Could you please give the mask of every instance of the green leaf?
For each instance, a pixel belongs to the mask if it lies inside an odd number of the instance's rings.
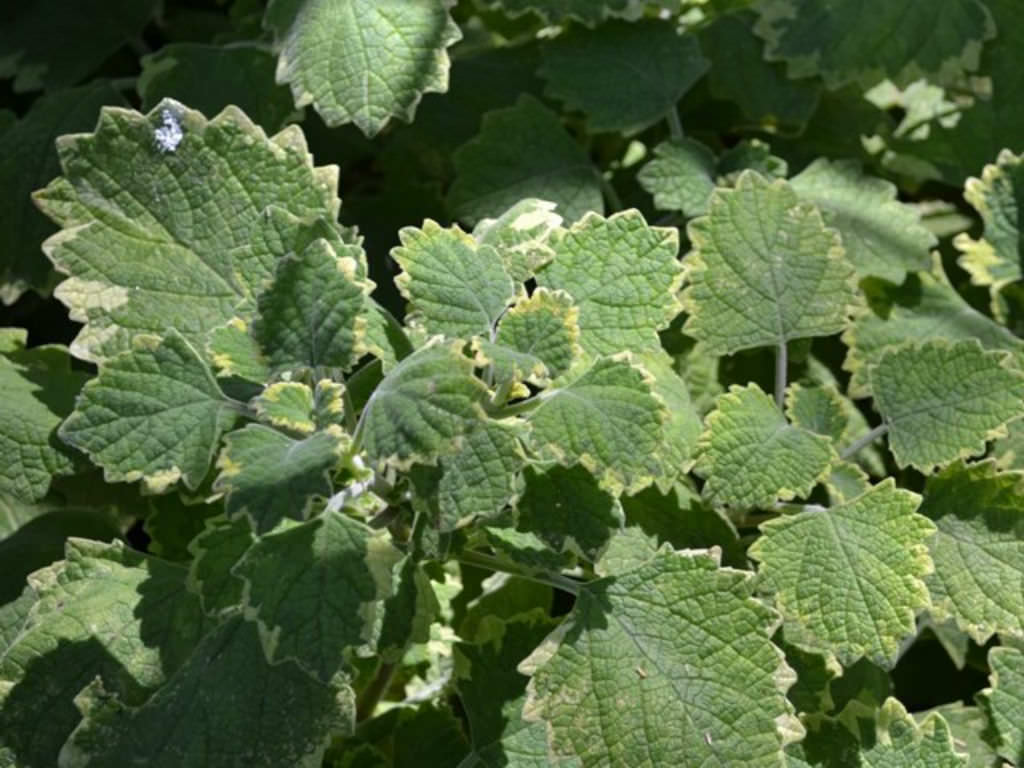
[[[61,752],[61,762],[70,768],[131,763],[163,768],[207,768],[215,764],[232,763],[266,767],[286,765],[302,768],[320,767],[330,735],[351,732],[355,701],[350,689],[317,681],[290,662],[268,664],[254,625],[236,617],[206,636],[186,663],[154,695],[138,707],[128,706],[97,682],[90,684],[75,700],[84,718]]]
[[[563,218],[573,222],[589,211],[604,212],[600,178],[587,153],[563,128],[558,116],[531,96],[522,95],[514,106],[489,112],[484,117],[480,133],[457,150],[452,157],[456,175],[449,192],[449,204],[455,217],[469,224],[501,214],[524,198],[538,198],[556,203]]]
[[[446,49],[461,38],[460,30],[448,12],[455,0],[272,0],[267,9],[263,25],[274,32],[279,54],[277,80],[290,84],[297,107],[311,103],[329,127],[351,122],[370,138],[379,133],[393,116],[410,123],[423,93],[447,91],[450,62]]]
[[[595,573],[601,577],[612,576],[639,568],[656,557],[658,553],[658,538],[648,534],[640,526],[628,526],[616,532],[611,538],[609,544],[594,567]]]
[[[258,298],[258,315],[253,326],[254,336],[259,343],[273,373],[330,367],[348,371],[362,354],[366,320],[363,313],[365,298],[373,289],[373,283],[361,278],[359,260],[360,246],[346,246],[346,252],[337,253],[326,240],[316,240],[296,256],[287,256],[278,262],[273,281]]]
[[[538,507],[530,512],[541,513],[535,520],[529,520],[520,513],[521,525],[532,529],[539,526],[543,536],[532,532],[520,531],[510,528],[488,527],[484,529],[488,545],[505,558],[533,569],[556,571],[571,566],[574,556],[570,550],[580,548],[573,543],[579,530],[555,532],[556,527],[568,527],[560,520],[550,523],[548,518],[542,517],[544,510]],[[608,534],[600,529],[600,523],[593,528],[598,531],[595,540],[595,551],[599,551],[607,540]],[[566,470],[557,467],[552,470],[556,475]],[[620,519],[612,519],[611,524],[616,527],[620,524]],[[585,473],[579,468],[573,468],[569,473]],[[592,520],[586,519],[584,528],[590,526]],[[590,485],[594,484],[591,476]]]
[[[680,310],[677,294],[682,280],[682,269],[678,261],[678,234],[675,229],[649,226],[637,210],[627,210],[605,218],[591,213],[575,224],[555,243],[556,258],[536,274],[538,286],[567,291],[579,309],[580,345],[589,355],[612,355],[624,350],[637,351],[661,349],[657,332],[667,327]]]
[[[672,359],[662,350],[641,353],[635,358],[653,378],[652,393],[664,403],[668,416],[664,426],[664,440],[655,457],[660,467],[660,475],[655,479],[660,489],[667,490],[678,480],[682,479],[691,467],[702,428],[701,420],[693,406],[685,381],[674,371]]]
[[[907,273],[928,269],[930,262],[929,252],[937,245],[937,239],[920,221],[920,213],[896,200],[897,190],[893,183],[862,174],[857,161],[831,161],[821,157],[789,181],[792,187],[800,198],[815,205],[821,210],[825,223],[840,232],[847,257],[860,277],[877,276],[896,284],[903,283]]]
[[[64,229],[44,242],[44,250],[59,270],[71,276],[58,287],[55,295],[69,307],[72,319],[86,324],[72,345],[73,355],[97,362],[131,348],[131,337],[138,333],[161,334],[173,326],[199,349],[205,348],[207,331],[225,324],[262,289],[275,260],[291,250],[298,224],[284,225],[297,217],[335,217],[339,203],[336,197],[336,170],[314,168],[300,131],[292,126],[270,140],[239,111],[230,107],[212,120],[167,99],[146,116],[124,109],[104,108],[94,133],[62,136],[57,143],[64,175],[34,195],[38,205]],[[174,125],[180,127],[181,141],[175,141]]]
[[[642,187],[654,197],[655,207],[661,210],[679,210],[688,218],[706,214],[711,195],[715,188],[716,159],[712,151],[700,142],[687,138],[676,141],[662,142],[655,146],[653,159],[644,165],[637,177]]]
[[[149,490],[161,491],[181,479],[188,489],[197,489],[204,478],[221,435],[233,422],[235,415],[232,405],[220,391],[209,369],[185,339],[174,330],[163,340],[150,336],[136,336],[133,352],[116,357],[103,365],[98,376],[87,383],[79,397],[76,409],[59,429],[60,438],[84,452],[103,469],[107,482],[132,482],[141,479]]]
[[[58,424],[73,410],[75,398],[87,378],[87,374],[71,370],[66,348],[49,346],[13,354],[10,359],[0,355],[0,390],[4,393],[0,403],[0,493],[9,493],[24,501],[38,501],[46,495],[53,476],[71,474],[75,469],[75,456],[57,437]]]
[[[263,425],[251,424],[225,435],[225,447],[217,463],[221,472],[214,484],[214,490],[226,493],[225,510],[231,519],[245,515],[258,533],[270,530],[284,518],[305,519],[315,497],[329,498],[332,492],[331,475],[348,441],[338,427],[298,440]]]
[[[246,321],[238,317],[234,317],[225,324],[210,331],[206,348],[207,356],[216,370],[218,378],[226,378],[237,377],[253,383],[262,384],[271,378],[269,365],[261,350],[258,342],[253,337]]]
[[[391,255],[403,271],[394,282],[408,302],[407,323],[412,327],[421,328],[427,333],[467,339],[477,335],[489,337],[502,313],[515,296],[516,290],[497,250],[490,246],[477,244],[472,237],[456,227],[445,229],[428,219],[422,229],[407,227],[400,231],[401,246],[392,250]]]
[[[788,500],[809,495],[815,484],[824,479],[832,462],[837,458],[830,439],[789,423],[770,397],[754,383],[746,387],[732,386],[728,392],[717,399],[717,409],[706,418],[706,430],[700,438],[695,471],[706,479],[703,491],[704,498],[713,503],[740,506],[769,506],[779,499]]]
[[[137,85],[144,110],[150,110],[162,99],[168,97],[189,105],[204,114],[214,115],[233,103],[267,131],[279,131],[296,113],[290,90],[274,83],[276,61],[271,52],[261,45],[244,43],[222,46],[193,43],[172,43],[141,59],[142,70]]]
[[[592,25],[602,21],[614,12],[625,10],[628,0],[490,0],[490,5],[503,7],[509,15],[520,15],[531,9],[549,21],[554,22],[570,18]]]
[[[996,751],[986,740],[988,725],[987,719],[979,707],[964,705],[960,702],[947,703],[921,713],[915,713],[915,718],[920,726],[934,714],[940,715],[949,727],[956,751],[969,757],[965,768],[990,768],[998,764]]]
[[[741,174],[735,190],[719,189],[713,195],[709,215],[690,222],[687,232],[696,249],[688,256],[688,285],[683,294],[683,303],[689,315],[683,331],[706,344],[712,353],[725,354],[753,347],[784,344],[793,339],[831,335],[843,330],[857,298],[854,277],[836,231],[826,228],[817,209],[800,202],[794,190],[783,180],[770,182],[752,171]]]
[[[571,109],[578,109],[587,115],[590,133],[622,132],[628,135],[639,131],[662,119],[707,70],[709,63],[702,55],[695,36],[677,33],[676,24],[661,20],[649,19],[635,22],[609,21],[592,30],[580,27],[572,28],[542,47],[543,63],[537,73],[549,82],[545,94],[561,100]]]
[[[462,342],[448,344],[436,343],[420,349],[400,362],[383,380],[374,391],[364,408],[359,429],[363,436],[363,445],[370,458],[406,469],[414,463],[434,464],[439,456],[457,451],[459,438],[485,416],[481,404],[487,394],[486,387],[473,374],[473,362],[461,354]]]
[[[524,719],[545,721],[549,730],[549,747],[554,757],[578,757],[583,766],[632,764],[639,758],[646,765],[683,765],[715,762],[751,766],[779,766],[783,744],[801,731],[783,694],[795,678],[769,639],[776,615],[749,597],[750,574],[722,568],[707,554],[661,552],[654,560],[630,572],[589,583],[582,589],[570,617],[518,668],[531,674]],[[607,709],[607,702],[628,692],[632,706]]]
[[[1024,488],[1021,472],[1000,473],[992,461],[968,465],[958,461],[927,481],[920,513],[934,522],[938,532],[928,543],[935,570],[926,579],[932,598],[932,613],[939,619],[951,618],[981,646],[995,633],[1024,636]]]
[[[231,571],[246,582],[245,597],[248,609],[258,616],[263,642],[270,661],[293,660],[326,683],[341,666],[345,649],[374,643],[373,631],[379,603],[391,593],[391,568],[400,558],[400,553],[391,546],[386,531],[375,531],[339,512],[328,512],[308,522],[288,527],[259,538]]]
[[[281,381],[268,386],[252,403],[261,421],[277,428],[307,435],[315,431],[316,425],[313,419],[314,399],[313,391],[304,383],[290,381]]]
[[[190,590],[199,596],[204,612],[212,616],[237,613],[241,607],[244,583],[231,571],[255,541],[249,522],[244,519],[229,521],[225,516],[207,520],[205,530],[190,543],[189,550],[194,557],[189,569],[187,584]]]
[[[964,197],[978,212],[984,224],[984,237],[976,241],[964,232],[954,239],[954,244],[962,253],[958,263],[971,275],[972,284],[989,286],[998,317],[998,292],[1003,286],[1022,279],[1021,259],[1024,255],[1021,245],[1022,227],[1019,210],[1024,196],[1024,155],[1016,155],[1007,149],[999,153],[996,163],[984,166],[981,178],[969,178],[966,183]]]
[[[1024,673],[1024,652],[1018,648],[996,647],[989,652],[989,664],[992,671],[990,678],[991,687],[983,691],[981,695],[997,735],[997,753],[1011,762],[1019,763],[1024,754]]]
[[[31,193],[51,180],[60,170],[54,142],[59,135],[91,129],[102,105],[123,105],[123,98],[108,82],[98,81],[89,85],[45,95],[35,101],[26,115],[0,136],[0,185],[8,202],[0,208],[0,232],[4,233],[4,246],[0,261],[0,303],[11,304],[27,289],[47,294],[55,282],[52,267],[39,249],[43,241],[55,228],[32,204]]]
[[[926,76],[934,82],[952,82],[977,69],[983,41],[995,36],[995,27],[990,13],[979,0],[952,0],[936,7],[922,5],[914,0],[867,0],[855,7],[835,3],[831,0],[769,0],[757,6],[760,18],[754,30],[767,41],[766,59],[787,61],[789,77],[797,78],[820,75],[831,90],[855,80],[870,85],[886,77],[902,85]]]
[[[652,460],[663,439],[666,410],[651,392],[653,382],[647,372],[632,363],[629,357],[599,358],[578,378],[562,388],[544,391],[540,404],[527,416],[532,429],[531,441],[538,454],[567,466],[579,463],[598,478],[602,486],[615,491],[640,489],[653,480]]]
[[[883,353],[877,366],[870,370],[871,386],[877,407],[889,429],[889,446],[900,467],[913,466],[925,472],[961,457],[965,458],[983,452],[985,440],[1006,435],[1005,423],[1021,416],[1020,400],[1024,395],[1024,374],[1006,367],[1007,353],[984,350],[977,340],[949,342],[939,340],[893,348]]]
[[[552,260],[556,256],[551,244],[556,233],[561,233],[562,217],[554,212],[555,203],[529,198],[517,203],[495,219],[481,219],[473,229],[473,236],[480,245],[490,245],[498,251],[509,275],[515,282],[523,282],[532,277],[538,268]]]
[[[889,478],[852,501],[829,508],[814,507],[764,523],[761,527],[763,534],[748,551],[750,556],[761,563],[759,571],[766,588],[774,592],[776,605],[786,621],[786,638],[798,646],[834,652],[845,666],[863,656],[889,669],[895,664],[903,640],[915,633],[915,615],[929,605],[928,593],[923,577],[932,568],[925,540],[936,531],[930,520],[915,512],[921,498],[897,487]]]

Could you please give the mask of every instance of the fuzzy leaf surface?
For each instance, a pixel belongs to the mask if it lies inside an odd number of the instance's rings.
[[[516,282],[528,281],[539,267],[553,259],[555,254],[551,246],[552,237],[561,231],[562,217],[554,211],[556,204],[547,201],[528,198],[516,204],[496,218],[479,220],[473,230],[473,235],[479,244],[492,246],[499,251],[509,276]]]
[[[520,299],[501,319],[494,344],[480,343],[479,350],[495,367],[496,379],[500,381],[511,378],[528,380],[535,384],[543,384],[566,373],[581,356],[582,350],[579,344],[579,311],[568,294],[560,291],[551,291],[543,287],[535,290],[531,296]]]
[[[990,679],[993,686],[982,693],[990,713],[990,718],[998,736],[997,750],[1000,755],[1010,761],[1019,763],[1024,753],[1024,673],[1024,649],[1009,647],[996,647],[989,652],[989,664],[992,670]]]

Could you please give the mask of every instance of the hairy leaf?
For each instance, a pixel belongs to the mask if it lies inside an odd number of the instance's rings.
[[[990,678],[992,686],[984,691],[982,696],[990,714],[990,720],[997,734],[996,743],[998,754],[1013,762],[1019,762],[1024,753],[1024,672],[1024,652],[1020,648],[996,647],[989,652],[989,664],[992,670]]]

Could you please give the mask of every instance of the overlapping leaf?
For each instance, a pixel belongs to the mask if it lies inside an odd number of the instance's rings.
[[[902,641],[915,632],[915,615],[928,605],[928,591],[922,578],[931,570],[926,541],[936,528],[928,519],[915,512],[920,498],[911,492],[896,488],[890,478],[847,503],[827,508],[812,508],[762,524],[763,536],[748,550],[751,557],[761,562],[760,572],[768,589],[774,591],[776,604],[786,622],[787,639],[801,646],[834,651],[841,662],[848,665],[862,656],[888,668],[895,663]]]
[[[549,727],[549,747],[555,758],[578,758],[583,767],[614,764],[683,765],[710,761],[751,766],[779,766],[784,742],[800,732],[784,694],[794,677],[768,638],[775,614],[749,598],[750,575],[721,567],[707,554],[662,552],[647,564],[617,576],[592,582],[582,589],[570,617],[519,668],[532,675],[523,712],[526,720],[544,720]],[[607,707],[627,693],[631,706]]]
[[[687,232],[696,249],[688,258],[688,285],[682,298],[689,315],[683,331],[704,342],[712,353],[725,354],[752,347],[783,344],[794,339],[835,334],[843,329],[856,299],[853,270],[846,260],[838,234],[825,226],[819,213],[811,206],[800,203],[794,190],[783,180],[770,182],[752,171],[741,174],[735,190],[718,189],[713,195],[709,215],[690,222]]]
[[[972,340],[950,343],[939,340],[917,345],[909,344],[885,351],[869,376],[877,407],[889,429],[889,446],[899,466],[913,466],[925,471],[984,451],[984,441],[1005,434],[1005,423],[1022,415],[1021,400],[1024,396],[1024,374],[1006,366],[1006,353],[984,350],[979,342]]]
[[[290,83],[297,107],[312,103],[329,127],[353,121],[370,138],[379,133],[393,116],[410,122],[424,93],[447,91],[450,62],[446,48],[461,38],[461,32],[448,12],[454,0],[273,0],[268,7],[263,24],[274,32],[279,52],[277,80]]]
[[[660,476],[655,480],[661,489],[666,490],[689,471],[702,429],[701,420],[692,403],[685,381],[675,372],[671,358],[659,349],[637,355],[636,359],[653,378],[652,391],[665,405],[668,417],[664,425],[664,440],[655,457],[660,467]]]
[[[313,418],[314,398],[313,391],[306,385],[300,382],[282,381],[273,384],[265,389],[252,403],[262,421],[272,426],[304,434],[311,433],[317,428]]]
[[[517,15],[532,10],[550,21],[555,22],[570,18],[592,25],[603,20],[613,13],[625,10],[630,0],[491,0],[490,5],[500,7],[510,14]]]
[[[498,251],[509,275],[515,282],[527,281],[539,267],[553,259],[555,255],[551,242],[556,234],[561,232],[562,217],[554,211],[556,204],[547,201],[528,198],[517,203],[495,219],[481,219],[473,229],[473,235],[479,244],[492,246]]]
[[[232,569],[253,544],[255,540],[249,521],[245,519],[230,521],[223,516],[207,521],[205,530],[190,543],[189,550],[193,557],[189,570],[187,583],[190,590],[199,596],[204,612],[212,616],[237,613],[241,609],[244,583],[232,574]]]
[[[999,755],[1014,763],[1019,763],[1024,753],[1024,678],[1024,651],[1018,648],[996,647],[989,652],[989,663],[992,670],[991,679],[992,687],[982,693],[996,733],[996,745]]]

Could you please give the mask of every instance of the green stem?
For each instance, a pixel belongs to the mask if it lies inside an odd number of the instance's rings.
[[[600,180],[602,189],[609,206],[613,212],[619,211],[623,209],[623,205],[621,199],[609,180],[600,175]]]
[[[784,405],[785,392],[787,384],[788,357],[786,343],[784,341],[779,343],[776,353],[775,384],[775,400],[779,409],[782,410]]]
[[[674,142],[681,142],[684,137],[684,133],[675,104],[671,106],[666,114],[666,118],[669,127],[670,137]]]
[[[397,668],[394,664],[382,663],[374,678],[358,698],[356,712],[356,721],[361,722],[372,716],[381,697],[389,687]]]
[[[868,445],[889,432],[889,425],[884,423],[879,425],[864,435],[849,446],[846,450],[842,452],[840,458],[846,460],[854,456],[861,450]]]
[[[497,572],[503,572],[515,577],[556,588],[577,596],[582,585],[578,582],[560,574],[546,571],[528,571],[521,567],[509,563],[491,555],[472,550],[464,550],[457,559],[465,564]]]

